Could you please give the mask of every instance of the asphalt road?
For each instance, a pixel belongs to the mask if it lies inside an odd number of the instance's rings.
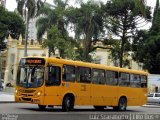
[[[22,103],[0,103],[0,120],[96,120],[103,120],[101,119],[110,120],[112,119],[117,120],[141,120],[139,119],[145,120],[160,120],[160,106],[153,105],[149,105],[140,107],[136,106],[137,107],[128,107],[126,112],[119,112],[113,111],[111,107],[109,107],[106,109],[102,111],[98,111],[93,108],[94,107],[88,106],[75,106],[75,110],[70,112],[62,112],[61,107],[48,108],[44,111],[41,111],[39,110],[37,105]]]

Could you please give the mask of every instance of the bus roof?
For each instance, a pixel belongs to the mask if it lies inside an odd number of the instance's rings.
[[[49,57],[33,56],[29,56],[27,57],[23,57],[26,58],[44,58],[47,62],[48,63],[52,63],[56,62],[54,63],[64,64],[78,66],[88,67],[92,68],[103,69],[115,71],[124,72],[137,74],[148,75],[148,73],[140,70],[135,70],[124,68],[117,67],[113,66],[109,66],[105,65],[92,63],[79,61],[76,61],[64,59],[53,57]]]

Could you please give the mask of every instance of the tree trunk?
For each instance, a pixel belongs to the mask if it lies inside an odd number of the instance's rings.
[[[124,47],[124,39],[122,39],[122,41],[120,53],[120,66],[122,69],[123,65],[123,59]]]
[[[64,50],[62,49],[63,50],[59,50],[60,56],[60,57],[64,59],[65,57]]]

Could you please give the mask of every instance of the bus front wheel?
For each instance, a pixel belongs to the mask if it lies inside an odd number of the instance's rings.
[[[62,110],[65,111],[70,111],[74,109],[74,102],[70,96],[65,96],[63,100],[62,106]]]
[[[47,105],[38,105],[39,109],[41,110],[45,110],[46,106]]]
[[[127,99],[125,97],[121,97],[119,100],[118,106],[114,106],[113,109],[114,110],[122,111],[126,111],[127,103]]]

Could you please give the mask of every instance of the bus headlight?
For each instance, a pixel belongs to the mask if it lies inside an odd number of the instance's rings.
[[[36,93],[37,98],[38,97],[42,94],[41,93],[40,91]]]

